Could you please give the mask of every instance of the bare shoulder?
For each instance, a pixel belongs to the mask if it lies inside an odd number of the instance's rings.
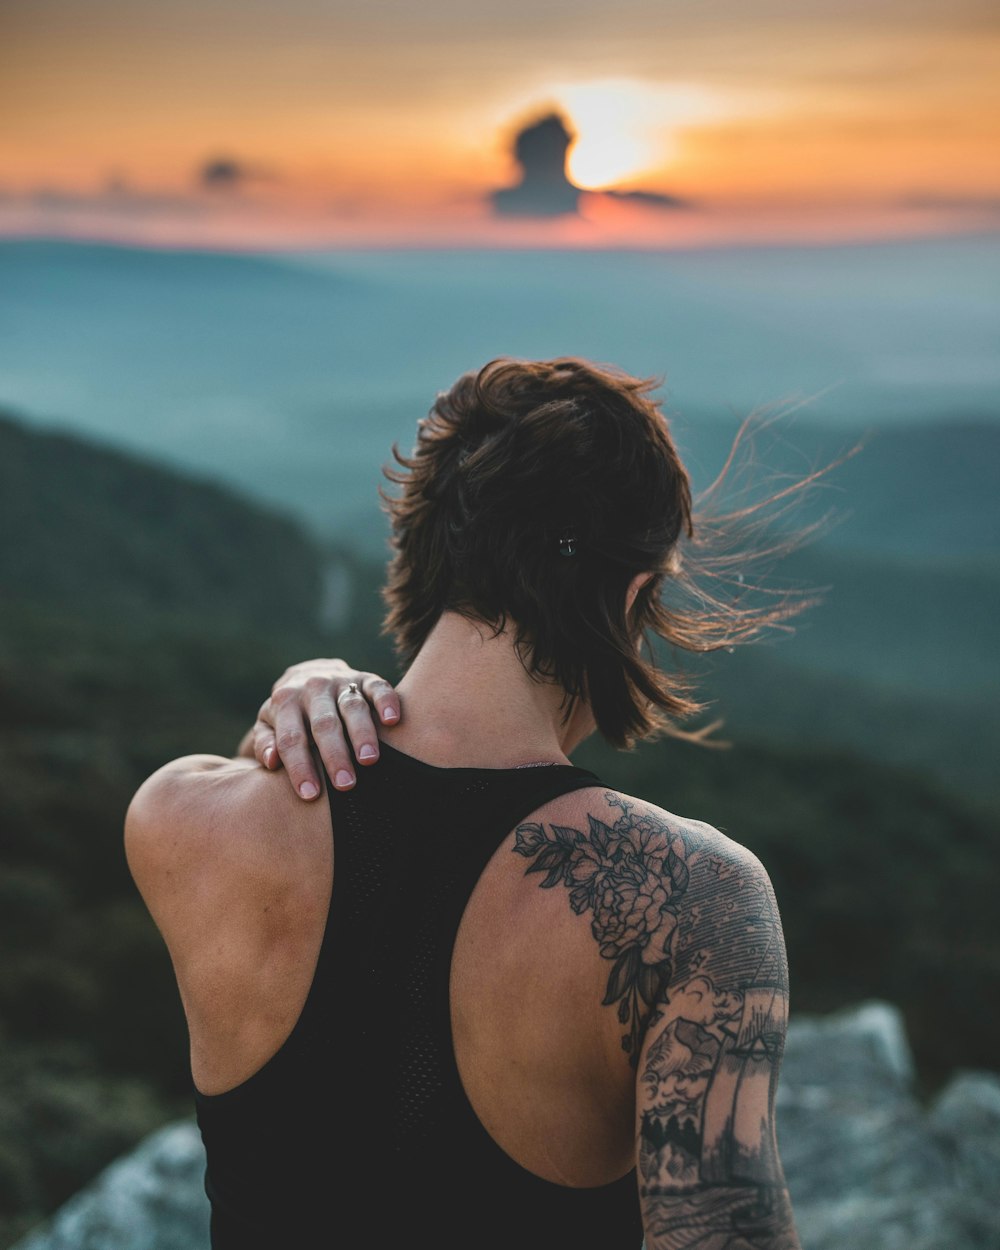
[[[182,932],[195,941],[224,914],[237,923],[243,911],[257,910],[295,892],[300,895],[304,884],[316,879],[316,859],[329,851],[329,807],[323,801],[306,805],[294,795],[283,774],[270,774],[252,761],[194,754],[169,762],[150,776],[137,790],[127,809],[124,826],[125,853],[132,878],[171,948]]]
[[[146,779],[133,796],[125,816],[125,844],[130,864],[134,862],[142,869],[169,862],[176,871],[210,862],[251,864],[257,859],[262,865],[268,858],[268,832],[282,815],[294,809],[289,786],[272,784],[278,779],[252,761],[208,755],[189,755],[169,762]]]

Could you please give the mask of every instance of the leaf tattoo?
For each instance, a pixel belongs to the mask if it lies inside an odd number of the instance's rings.
[[[551,888],[562,882],[569,890],[569,902],[575,914],[592,913],[591,931],[603,958],[613,961],[602,1005],[618,1004],[618,1020],[627,1028],[621,1042],[633,1066],[637,1064],[643,1025],[662,988],[671,979],[679,909],[689,878],[683,839],[661,820],[646,812],[636,815],[633,804],[609,792],[605,800],[621,812],[613,826],[588,813],[588,832],[561,825],[525,822],[516,829],[514,852],[533,861],[524,873],[545,873],[541,888]]]

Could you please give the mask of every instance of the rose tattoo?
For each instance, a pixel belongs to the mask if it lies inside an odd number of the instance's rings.
[[[561,882],[568,888],[574,913],[592,912],[591,930],[604,958],[613,961],[603,1005],[618,1004],[618,1020],[628,1027],[621,1043],[633,1066],[637,1065],[641,1031],[646,1016],[673,971],[673,954],[680,903],[689,881],[683,839],[662,821],[649,814],[634,815],[634,804],[608,793],[607,802],[622,813],[612,826],[588,813],[588,833],[566,826],[528,822],[517,827],[514,851],[533,862],[525,873],[545,873],[541,888],[551,888]]]

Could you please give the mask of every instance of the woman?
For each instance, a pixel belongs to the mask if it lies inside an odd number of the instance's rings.
[[[384,497],[394,531],[385,617],[406,669],[396,689],[334,661],[297,666],[280,679],[235,760],[193,755],[165,765],[137,791],[126,820],[126,849],[133,876],[170,951],[189,1028],[195,1103],[206,1149],[214,1249],[424,1241],[444,1247],[714,1247],[794,1250],[799,1245],[775,1139],[774,1101],[788,1009],[787,967],[778,911],[766,870],[750,852],[711,826],[617,791],[570,760],[574,748],[595,730],[619,748],[662,732],[703,741],[677,724],[702,708],[678,677],[656,667],[650,639],[697,651],[746,642],[805,606],[788,594],[758,610],[700,587],[686,566],[701,538],[687,475],[648,381],[571,356],[547,361],[493,360],[439,395]],[[704,519],[702,531],[717,538],[726,518]],[[729,550],[721,569],[743,567]]]

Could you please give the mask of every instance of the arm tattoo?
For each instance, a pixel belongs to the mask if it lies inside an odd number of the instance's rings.
[[[611,962],[604,1005],[617,1004],[623,1048],[636,1068],[647,1028],[651,1034],[639,1080],[639,1181],[649,1250],[679,1250],[703,1246],[718,1250],[799,1250],[776,1142],[773,1108],[787,1024],[788,982],[784,943],[776,901],[766,874],[724,843],[712,827],[670,822],[612,793],[605,800],[620,813],[612,825],[588,814],[589,831],[528,822],[516,829],[515,852],[533,861],[525,873],[545,873],[541,887],[566,886],[574,913],[591,915],[591,931],[603,957]]]

